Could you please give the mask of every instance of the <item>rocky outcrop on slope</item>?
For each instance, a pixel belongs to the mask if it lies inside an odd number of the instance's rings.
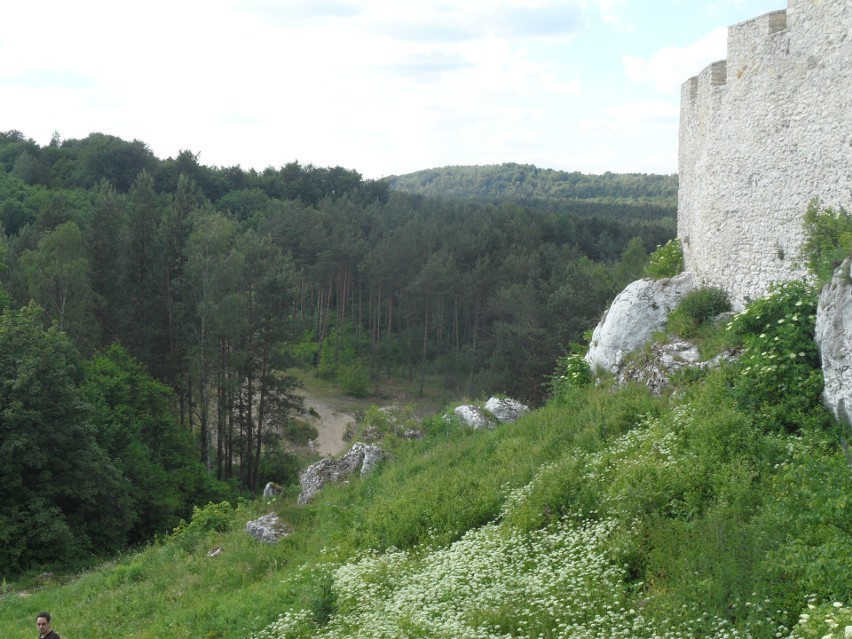
[[[837,419],[852,424],[852,258],[847,258],[835,271],[831,281],[822,289],[818,303],[815,333],[815,338],[820,350],[824,381],[824,402]]]
[[[656,280],[645,279],[632,282],[619,294],[594,330],[586,360],[594,371],[598,369],[617,374],[627,355],[643,346],[655,333],[664,329],[669,314],[695,285],[693,274],[686,272],[671,278]]]
[[[245,530],[248,534],[259,541],[266,543],[276,543],[286,536],[290,533],[290,529],[279,517],[276,513],[270,513],[257,519],[247,522]]]
[[[346,480],[357,471],[363,476],[372,472],[385,457],[386,451],[375,445],[358,442],[340,459],[325,458],[311,465],[300,475],[300,483],[301,491],[297,501],[300,504],[306,504],[327,484]]]
[[[474,429],[490,429],[495,427],[499,424],[514,422],[529,411],[529,407],[515,400],[508,398],[491,397],[483,407],[472,405],[462,405],[454,408],[454,416],[464,425]]]
[[[671,386],[671,377],[687,368],[705,369],[717,367],[724,362],[733,361],[739,355],[739,350],[728,350],[707,361],[702,361],[697,345],[690,342],[678,340],[666,343],[654,343],[647,351],[632,358],[618,370],[616,379],[619,384],[634,382],[647,385],[653,394],[658,395]]]

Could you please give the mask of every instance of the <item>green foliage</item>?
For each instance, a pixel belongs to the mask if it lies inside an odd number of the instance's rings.
[[[288,449],[276,434],[268,434],[264,443],[262,455],[259,462],[260,466],[258,472],[258,486],[264,486],[271,481],[280,485],[288,485],[298,483],[299,473],[301,469],[301,463],[299,457]],[[313,430],[314,438],[317,432]]]
[[[789,440],[785,458],[779,465],[779,472],[773,479],[773,498],[767,510],[768,524],[795,533],[781,540],[780,545],[767,556],[767,568],[781,580],[798,584],[802,592],[821,601],[852,601],[852,585],[848,577],[852,572],[852,507],[852,463],[838,446],[836,440],[813,433],[804,437]]]
[[[686,338],[694,337],[709,322],[718,315],[731,309],[730,301],[726,292],[720,288],[710,287],[702,287],[692,291],[683,297],[677,306],[669,315],[667,322],[667,330],[681,337]]]
[[[365,410],[358,423],[358,430],[361,437],[368,435],[372,438],[383,438],[387,436],[402,436],[407,429],[418,429],[419,425],[414,415],[414,405],[382,407],[371,405]]]
[[[818,349],[814,340],[817,294],[813,287],[801,281],[791,281],[773,289],[770,295],[754,302],[732,320],[727,328],[734,337],[742,341],[744,350],[736,365],[731,368],[730,379],[733,395],[744,409],[751,411],[756,423],[766,429],[782,428],[792,433],[815,419],[824,419],[821,403],[823,381]]]
[[[600,214],[608,207],[612,209],[614,203],[630,201],[656,205],[656,215],[673,214],[676,207],[677,187],[677,175],[620,174],[606,173],[601,175],[543,169],[530,165],[506,163],[498,165],[478,166],[451,166],[424,170],[387,179],[393,189],[422,195],[491,201],[511,200],[517,202],[542,201],[561,201],[577,208],[578,201],[600,203],[595,213]]]
[[[342,387],[347,394],[353,397],[363,398],[369,394],[370,380],[369,368],[359,359],[353,362],[343,365],[338,372],[337,377]]]
[[[675,238],[656,248],[651,255],[648,263],[645,268],[645,275],[650,278],[659,279],[673,277],[682,272],[684,267],[682,247],[679,240]]]
[[[92,420],[99,445],[106,451],[130,484],[129,492],[133,522],[130,541],[136,543],[143,542],[174,527],[182,516],[188,515],[193,504],[204,499],[221,498],[227,490],[209,477],[198,460],[191,435],[179,425],[172,411],[174,396],[169,388],[151,378],[122,347],[114,345],[105,351],[96,355],[85,366],[86,374],[83,391],[92,409]]]
[[[41,319],[42,310],[33,303],[19,311],[5,310],[0,317],[0,471],[3,479],[0,485],[0,572],[17,572],[31,568],[76,563],[124,548],[132,521],[127,483],[106,453],[98,445],[81,389],[83,373],[79,356],[66,336],[54,328],[44,330]]]
[[[168,537],[186,550],[191,550],[211,535],[225,533],[236,523],[236,511],[230,503],[224,501],[217,503],[210,503],[202,507],[194,506],[190,521],[181,520]]]
[[[557,360],[557,367],[551,379],[551,386],[550,390],[552,398],[557,399],[563,395],[567,389],[587,386],[595,380],[590,367],[583,354],[579,353],[572,353],[562,357]]]
[[[623,287],[631,282],[641,278],[649,259],[642,237],[637,237],[630,240],[620,258],[615,270],[615,279],[619,287]]]
[[[798,621],[791,636],[797,639],[847,639],[852,633],[852,606],[839,601],[821,603],[816,596],[810,596],[808,602],[806,610],[800,614]]]
[[[833,272],[848,255],[852,254],[852,216],[844,209],[822,208],[820,200],[816,198],[810,201],[806,210],[803,224],[805,237],[801,251],[801,258],[810,272],[816,277],[818,286],[829,281]]]
[[[314,426],[299,419],[291,418],[282,426],[282,434],[286,440],[300,446],[307,446],[310,440],[317,438],[318,434],[317,430]],[[312,409],[314,414],[317,412]]]

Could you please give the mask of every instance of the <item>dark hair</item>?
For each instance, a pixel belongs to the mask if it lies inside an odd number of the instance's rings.
[[[49,612],[40,612],[37,616],[37,620],[40,618],[44,618],[47,620],[46,621],[50,622],[51,618],[51,616]]]

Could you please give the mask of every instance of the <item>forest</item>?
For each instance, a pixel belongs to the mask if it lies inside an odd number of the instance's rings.
[[[204,166],[191,150],[159,160],[145,144],[95,132],[83,139],[54,139],[42,147],[17,130],[0,133],[0,355],[1,452],[0,573],[113,553],[170,529],[197,504],[261,487],[269,479],[294,481],[298,469],[285,443],[301,408],[294,368],[336,381],[351,394],[366,394],[384,379],[435,380],[455,396],[510,395],[536,406],[547,400],[548,378],[559,358],[571,352],[622,286],[642,275],[649,253],[675,235],[676,176],[566,174],[523,166],[453,167],[437,172],[455,187],[437,184],[425,195],[403,185],[425,180],[418,174],[380,180],[365,180],[356,170],[291,163],[262,170]],[[521,178],[528,188],[505,189]]]

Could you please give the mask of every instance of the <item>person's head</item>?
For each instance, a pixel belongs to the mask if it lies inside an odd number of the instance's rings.
[[[37,615],[36,621],[40,636],[48,634],[51,630],[51,617],[50,613],[46,612],[42,612]]]

